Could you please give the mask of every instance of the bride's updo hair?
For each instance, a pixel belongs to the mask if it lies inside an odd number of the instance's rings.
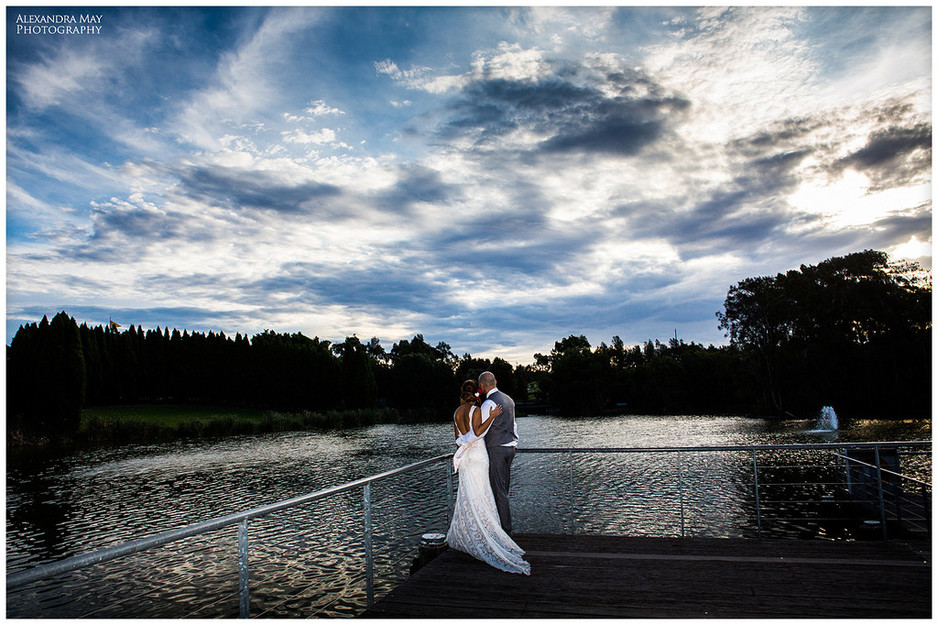
[[[460,404],[474,404],[478,406],[480,402],[479,401],[478,386],[476,380],[469,379],[462,383],[460,391]]]

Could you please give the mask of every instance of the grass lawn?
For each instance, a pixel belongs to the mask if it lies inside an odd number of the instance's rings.
[[[167,427],[175,427],[181,424],[199,421],[207,423],[214,420],[228,417],[240,421],[262,422],[266,411],[261,409],[183,405],[130,405],[126,406],[112,406],[88,408],[82,411],[83,428],[90,418],[96,417],[105,422],[116,420],[130,420]]]
[[[283,412],[262,408],[245,408],[218,406],[166,404],[155,405],[134,404],[117,406],[92,407],[82,410],[79,430],[67,439],[71,442],[86,444],[119,444],[132,442],[141,443],[198,437],[215,437],[237,435],[251,435],[291,431],[316,431],[370,426],[379,423],[423,422],[428,420],[423,412],[418,412],[416,418],[408,413],[402,420],[399,410],[391,408],[348,409],[344,410]],[[41,446],[49,443],[49,439],[32,437],[18,431],[8,433],[7,442],[15,441],[13,446]]]

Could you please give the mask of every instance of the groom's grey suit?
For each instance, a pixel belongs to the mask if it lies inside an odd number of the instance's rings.
[[[510,481],[510,468],[515,455],[518,438],[515,421],[515,403],[510,397],[495,388],[488,394],[487,399],[502,407],[502,413],[494,419],[484,438],[489,458],[489,477],[502,529],[508,534],[512,535],[512,527],[508,496]]]

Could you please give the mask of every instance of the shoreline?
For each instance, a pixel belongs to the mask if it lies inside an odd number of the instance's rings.
[[[154,443],[240,435],[256,435],[276,432],[341,430],[386,423],[397,424],[434,422],[433,415],[423,410],[402,411],[394,408],[379,408],[336,410],[324,412],[304,411],[281,411],[264,408],[177,404],[128,404],[87,408],[82,411],[82,422],[77,434],[56,439],[20,430],[7,430],[6,435],[6,450],[20,453],[73,449],[90,446]],[[558,415],[554,410],[528,411],[521,405],[517,417],[550,416],[561,419],[600,418],[718,416],[775,422],[816,420],[817,416],[692,413],[656,414],[634,413],[628,411],[610,412],[587,417]],[[913,421],[930,420],[931,416],[875,416],[840,417],[842,421],[872,420],[885,421]]]
[[[7,430],[6,449],[22,452],[104,445],[165,442],[181,440],[241,435],[253,435],[285,431],[308,431],[351,428],[382,423],[403,423],[420,421],[417,412],[402,412],[392,408],[354,409],[317,412],[307,410],[294,412],[255,408],[174,404],[133,404],[88,408],[82,411],[81,426],[75,434],[54,438],[21,430]]]

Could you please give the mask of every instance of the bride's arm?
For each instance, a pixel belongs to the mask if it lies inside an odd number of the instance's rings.
[[[494,408],[490,410],[489,416],[485,421],[481,421],[481,407],[477,411],[473,411],[472,420],[472,429],[476,436],[481,436],[485,433],[492,422],[502,411],[502,407],[496,404]]]

